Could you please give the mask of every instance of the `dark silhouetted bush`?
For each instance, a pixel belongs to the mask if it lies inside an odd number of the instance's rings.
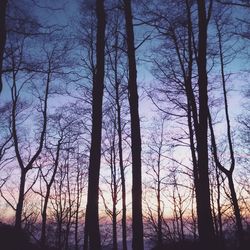
[[[12,226],[4,224],[0,224],[0,249],[5,250],[38,250],[39,248],[30,242],[30,239],[28,233],[23,230],[18,230]]]

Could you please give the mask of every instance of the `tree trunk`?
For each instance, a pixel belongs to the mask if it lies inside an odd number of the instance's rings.
[[[77,184],[76,182],[77,188],[77,193],[76,204],[75,221],[75,232],[74,236],[75,240],[75,250],[79,250],[78,235],[79,219],[79,212],[80,206],[81,201],[80,196],[82,192],[81,191],[82,189],[81,184],[83,180],[82,181],[82,177],[80,177],[81,173],[81,170],[79,168],[79,163],[77,163],[77,180],[76,178]]]
[[[116,159],[115,143],[116,135],[116,130],[114,129],[114,131],[112,140],[111,153],[110,151],[111,159],[111,181],[112,191],[112,228],[113,246],[113,250],[117,250],[118,249],[117,236],[117,207],[116,209],[117,203],[117,188],[118,190],[117,182],[117,178]],[[114,119],[114,127],[115,129],[116,123],[116,119]],[[113,186],[112,184],[113,182]]]
[[[15,228],[19,230],[21,229],[22,219],[22,213],[24,200],[25,192],[25,187],[26,177],[27,171],[25,169],[21,169],[20,185],[19,190],[19,196],[17,205],[16,210],[15,227]]]
[[[227,176],[228,180],[231,197],[232,202],[234,210],[234,213],[236,221],[237,233],[237,238],[238,242],[237,242],[239,249],[242,249],[243,241],[243,229],[241,215],[237,197],[235,190],[234,183],[232,175],[232,173],[229,173]]]
[[[50,193],[51,187],[54,182],[56,173],[57,173],[57,170],[59,162],[59,157],[61,142],[62,139],[61,138],[58,142],[57,147],[55,163],[54,170],[49,183],[48,183],[45,197],[44,202],[44,204],[42,214],[42,225],[40,243],[41,241],[41,247],[44,248],[45,248],[46,242],[46,231],[47,213],[47,209]]]
[[[129,97],[130,112],[131,118],[131,136],[132,158],[132,229],[133,233],[132,238],[132,248],[135,250],[144,250],[143,235],[142,205],[142,191],[141,168],[141,142],[140,125],[138,105],[137,79],[136,60],[135,55],[134,38],[134,34],[132,17],[131,4],[131,0],[124,0],[124,4],[126,27],[126,34],[128,55],[129,75],[128,85]]]
[[[6,17],[7,3],[8,1],[6,0],[1,0],[0,3],[0,95],[3,87],[2,82],[2,75],[3,59],[4,51],[6,40],[6,19],[5,21]]]
[[[224,63],[224,59],[222,43],[222,39],[221,28],[218,22],[216,22],[217,33],[218,37],[219,49],[220,64],[221,72],[221,78],[222,82],[223,92],[225,111],[227,130],[227,136],[229,148],[231,165],[229,170],[222,165],[218,157],[217,148],[213,127],[212,120],[210,113],[209,114],[209,125],[211,133],[212,150],[216,166],[216,167],[226,175],[228,180],[231,198],[232,204],[234,208],[234,212],[236,223],[237,231],[236,233],[238,249],[242,249],[243,241],[243,229],[241,216],[237,197],[234,186],[233,177],[232,177],[235,167],[235,159],[233,145],[231,135],[229,112],[227,96],[226,83],[226,79],[224,69],[225,65]]]
[[[235,191],[233,177],[232,177],[235,167],[235,158],[234,153],[233,144],[231,136],[231,130],[229,114],[228,100],[227,99],[226,81],[224,69],[224,61],[222,43],[222,37],[220,28],[218,23],[217,22],[217,27],[219,42],[219,48],[220,60],[221,72],[222,82],[223,92],[225,111],[226,120],[227,128],[227,136],[230,154],[230,158],[231,162],[230,170],[225,172],[227,176],[228,179],[231,196],[232,202],[234,208],[234,212],[236,221],[237,231],[237,238],[240,250],[242,248],[243,240],[243,229],[241,216],[239,207],[238,202],[237,196]]]
[[[125,177],[123,161],[123,155],[122,138],[121,113],[121,109],[119,101],[119,94],[118,89],[119,91],[119,86],[117,86],[116,89],[117,110],[117,114],[118,122],[117,120],[118,126],[118,145],[119,157],[120,173],[121,177],[122,195],[122,242],[123,250],[127,250],[127,234],[126,215],[126,192]]]
[[[105,29],[106,23],[105,19],[104,0],[96,0],[97,33],[96,52],[96,71],[94,77],[92,95],[93,100],[92,103],[92,131],[91,138],[90,161],[89,165],[88,188],[87,206],[86,210],[85,227],[85,240],[84,249],[88,249],[88,244],[90,250],[97,250],[101,249],[98,211],[99,189],[100,162],[101,158],[101,145],[102,123],[102,106],[104,83],[104,59],[105,37]]]
[[[115,60],[115,85],[116,99],[115,97],[117,112],[117,125],[118,141],[118,145],[119,163],[121,179],[122,195],[122,242],[123,250],[127,250],[127,234],[126,215],[126,194],[125,177],[123,159],[123,155],[122,136],[122,132],[121,111],[120,96],[119,92],[120,88],[120,83],[118,79],[117,70],[118,72],[117,65],[117,55],[116,53]],[[118,49],[118,35],[116,35],[116,43],[115,45]]]
[[[41,236],[40,240],[41,244],[41,248],[42,247],[44,248],[46,244],[46,229],[47,213],[47,208],[49,197],[50,190],[47,188],[46,196],[45,197],[43,210],[42,215],[42,223]]]
[[[117,203],[113,202],[113,209],[112,213],[113,213],[112,219],[113,233],[113,250],[117,250],[118,249],[117,238],[117,217],[116,204]],[[117,193],[117,190],[116,191]]]
[[[58,218],[57,233],[57,249],[60,250],[62,249],[62,213],[61,210]]]
[[[221,201],[220,203],[221,197],[220,184],[219,177],[220,177],[218,168],[216,164],[215,163],[216,177],[217,193],[217,201],[216,199],[217,206],[218,216],[217,214],[218,219],[219,233],[219,242],[222,249],[224,249],[224,235],[223,231],[222,216],[221,205]]]
[[[161,131],[160,146],[158,150],[157,169],[157,244],[160,250],[162,247],[163,240],[162,225],[162,217],[161,198],[161,159],[163,142],[164,130],[164,119],[162,122]]]
[[[199,173],[198,187],[196,187],[197,195],[197,206],[198,224],[198,228],[201,245],[202,249],[211,249],[214,245],[215,238],[214,233],[213,222],[210,203],[210,191],[209,187],[208,164],[208,143],[207,139],[208,133],[208,125],[207,121],[208,117],[208,104],[207,87],[208,83],[207,78],[206,62],[207,48],[207,23],[208,21],[206,15],[206,4],[204,0],[197,1],[198,5],[199,29],[198,56],[198,75],[199,97],[199,122],[197,142],[198,164],[198,175]]]
[[[11,87],[12,101],[12,115],[11,113],[12,121],[12,131],[14,144],[15,154],[21,171],[20,184],[19,196],[17,205],[16,210],[16,217],[15,226],[18,230],[21,228],[22,218],[22,213],[25,191],[25,184],[26,180],[25,180],[27,172],[32,169],[34,163],[39,156],[42,150],[47,126],[47,108],[48,104],[49,86],[51,74],[50,66],[47,73],[45,93],[44,100],[44,108],[42,112],[43,116],[42,130],[40,136],[39,142],[39,146],[37,150],[31,158],[25,168],[25,166],[19,150],[19,142],[17,133],[16,118],[16,114],[18,98],[17,92],[16,81],[16,73],[13,72],[13,86]]]
[[[68,153],[66,165],[66,171],[67,187],[68,201],[68,205],[67,220],[66,228],[65,233],[65,250],[68,250],[69,248],[69,237],[71,224],[72,218],[72,208],[74,201],[74,199],[72,202],[71,193],[70,184],[69,167],[69,150]]]
[[[161,203],[161,187],[160,178],[159,174],[158,174],[157,187],[157,239],[158,243],[157,244],[159,247],[160,249],[162,246],[162,237],[163,239],[162,230],[162,220]],[[160,172],[159,165],[158,163],[158,173],[159,173]]]

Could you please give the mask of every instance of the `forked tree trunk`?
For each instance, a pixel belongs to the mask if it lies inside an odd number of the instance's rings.
[[[22,221],[22,214],[23,206],[25,195],[25,188],[26,176],[28,172],[32,169],[34,163],[37,159],[42,151],[47,125],[47,112],[48,100],[50,80],[51,75],[50,66],[47,73],[45,93],[44,100],[44,108],[42,112],[43,116],[42,130],[40,136],[39,142],[39,146],[37,150],[34,154],[29,161],[25,167],[24,162],[21,156],[20,152],[19,139],[17,133],[17,126],[16,117],[18,97],[17,93],[16,80],[16,75],[17,74],[13,73],[13,85],[11,89],[12,99],[12,115],[11,113],[12,121],[12,129],[13,139],[14,143],[15,155],[17,159],[21,173],[20,180],[20,185],[18,198],[18,202],[16,207],[15,226],[16,229],[21,229]]]
[[[236,230],[237,245],[238,249],[242,249],[243,247],[244,235],[242,221],[240,210],[238,202],[237,195],[235,190],[233,178],[233,174],[235,167],[235,159],[232,139],[231,136],[231,128],[229,114],[229,110],[227,96],[226,83],[226,79],[224,69],[225,66],[223,53],[221,28],[218,22],[216,22],[217,33],[218,37],[219,49],[220,67],[221,71],[221,76],[223,92],[226,122],[227,130],[227,137],[229,149],[230,157],[230,166],[229,170],[221,164],[218,157],[216,141],[214,132],[213,128],[212,119],[209,112],[209,123],[211,134],[211,138],[212,150],[215,162],[217,168],[225,174],[228,180],[229,190],[230,188],[231,201],[233,206],[236,224],[237,232]]]
[[[104,0],[96,0],[97,33],[96,50],[96,71],[93,79],[92,102],[92,132],[91,137],[90,160],[89,166],[88,185],[87,207],[86,210],[85,224],[84,249],[97,250],[101,249],[98,211],[99,189],[100,162],[101,158],[101,145],[102,123],[102,106],[104,83],[104,59],[105,37],[105,25],[106,27],[104,4]]]

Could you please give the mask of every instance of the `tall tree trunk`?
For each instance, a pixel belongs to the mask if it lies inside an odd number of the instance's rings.
[[[110,155],[111,155],[111,166],[110,164],[111,170],[111,186],[113,186],[112,191],[112,228],[113,246],[113,250],[117,250],[118,249],[117,234],[117,194],[118,190],[117,181],[117,177],[116,158],[115,144],[116,134],[116,128],[115,130],[116,124],[116,119],[114,119],[114,129],[112,139],[112,143]]]
[[[104,4],[104,0],[96,0],[97,33],[96,50],[96,71],[94,77],[92,95],[93,100],[92,103],[92,131],[91,138],[90,161],[89,165],[88,188],[87,206],[86,210],[85,227],[85,236],[84,249],[88,249],[88,245],[90,250],[97,250],[101,249],[98,211],[99,189],[100,162],[101,158],[101,146],[102,124],[102,106],[104,83],[104,59],[105,37],[105,28],[106,24],[105,15]]]
[[[6,40],[6,18],[7,2],[9,1],[5,0],[1,0],[0,3],[0,95],[3,87],[2,82],[2,73],[3,59],[4,51]]]
[[[162,215],[161,200],[161,160],[163,144],[164,134],[164,118],[162,121],[161,127],[160,144],[158,149],[157,166],[157,207],[157,245],[161,250],[163,242],[162,221],[163,221]]]
[[[115,65],[114,70],[115,68],[115,96],[117,115],[117,124],[118,144],[119,163],[121,179],[122,197],[122,242],[123,250],[127,250],[127,240],[126,209],[126,194],[125,177],[123,160],[123,156],[122,135],[122,128],[121,113],[120,92],[120,86],[121,84],[118,78],[118,54],[116,49],[115,60]],[[118,48],[118,38],[119,34],[117,30],[116,29],[115,47]]]
[[[75,243],[75,250],[78,250],[79,248],[78,230],[79,224],[79,212],[81,203],[81,199],[80,195],[82,194],[82,184],[83,180],[82,177],[82,173],[80,169],[78,159],[77,162],[77,177],[76,181],[77,189],[76,208],[75,217],[75,231],[74,235]]]
[[[132,248],[135,250],[144,250],[143,235],[142,205],[142,191],[141,168],[141,140],[140,125],[138,105],[137,79],[136,60],[135,55],[133,23],[132,19],[131,0],[124,0],[124,4],[126,27],[127,50],[128,52],[129,78],[128,82],[129,100],[131,120],[131,136],[132,158],[132,229],[133,233],[132,240]]]
[[[117,115],[117,121],[118,129],[117,127],[118,133],[118,143],[119,159],[120,173],[121,177],[122,195],[122,242],[123,250],[127,250],[127,234],[126,215],[126,192],[125,177],[123,160],[123,156],[122,137],[122,133],[121,114],[121,109],[119,99],[119,88],[118,81],[116,81],[116,95]]]
[[[236,222],[237,232],[236,231],[237,240],[237,244],[239,249],[243,249],[243,228],[240,210],[237,197],[235,190],[233,178],[233,174],[235,167],[235,159],[233,145],[231,135],[231,130],[228,105],[226,85],[226,81],[224,69],[225,65],[224,63],[224,59],[222,43],[222,39],[221,28],[218,22],[216,22],[217,34],[218,35],[219,51],[220,64],[223,93],[225,113],[226,118],[227,132],[227,138],[229,147],[230,159],[231,162],[229,170],[221,164],[218,157],[216,141],[214,132],[213,128],[212,119],[209,112],[209,125],[211,134],[211,138],[212,150],[215,162],[217,168],[224,173],[227,177],[230,191],[231,199],[232,204],[234,209],[234,214]]]
[[[199,31],[198,54],[198,75],[199,97],[199,122],[197,142],[198,164],[198,175],[199,173],[198,187],[196,188],[197,194],[197,206],[198,224],[198,228],[201,245],[202,249],[211,249],[211,247],[214,247],[215,240],[213,224],[210,201],[209,177],[208,172],[208,143],[207,139],[208,133],[208,102],[207,87],[208,83],[207,78],[206,62],[207,50],[207,26],[208,20],[206,12],[206,0],[198,0],[198,19]]]
[[[74,203],[74,200],[72,200],[71,193],[72,192],[70,187],[70,183],[69,162],[69,149],[68,151],[67,158],[67,162],[65,162],[66,166],[66,173],[67,187],[68,203],[67,220],[66,228],[65,233],[65,250],[68,250],[69,248],[69,239],[71,224],[73,215],[72,214],[72,207]]]
[[[233,145],[231,135],[231,128],[229,114],[229,110],[227,97],[226,82],[224,68],[224,61],[222,43],[222,37],[220,28],[218,23],[217,22],[217,27],[219,42],[219,50],[220,58],[221,72],[222,82],[223,92],[225,111],[226,120],[227,128],[227,136],[230,154],[231,165],[229,171],[226,171],[226,173],[228,180],[231,195],[232,203],[234,208],[234,212],[236,221],[237,231],[237,235],[239,247],[240,249],[242,248],[243,240],[243,229],[241,216],[237,196],[235,190],[233,178],[233,174],[235,167],[235,159]]]

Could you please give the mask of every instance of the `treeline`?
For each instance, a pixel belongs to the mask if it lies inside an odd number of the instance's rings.
[[[59,250],[78,249],[91,250],[106,249],[169,249],[246,249],[250,242],[249,221],[250,204],[249,161],[249,102],[250,90],[248,80],[250,1],[199,0],[157,1],[106,0],[65,2],[60,1],[54,5],[48,1],[27,1],[1,0],[0,5],[0,157],[0,197],[1,221],[13,225],[13,232],[28,232],[34,244],[41,249],[52,247]]]

